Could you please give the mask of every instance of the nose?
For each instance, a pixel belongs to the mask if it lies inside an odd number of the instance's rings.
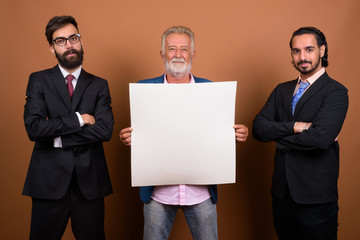
[[[72,48],[72,42],[71,44],[68,38],[65,44],[65,47],[69,49],[70,48]]]
[[[300,59],[302,60],[306,60],[307,58],[307,52],[305,51],[301,51],[300,55]]]
[[[178,58],[182,57],[181,56],[181,49],[177,49],[175,53],[175,56]]]

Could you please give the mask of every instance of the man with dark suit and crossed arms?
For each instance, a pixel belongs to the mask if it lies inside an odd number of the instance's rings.
[[[255,118],[253,124],[253,136],[260,141],[276,141],[276,149],[272,182],[273,214],[275,230],[280,240],[328,240],[337,239],[338,213],[338,194],[337,183],[339,171],[339,145],[337,137],[343,124],[348,108],[348,97],[347,90],[343,85],[329,77],[325,70],[328,65],[328,50],[325,35],[315,27],[303,27],[294,32],[290,41],[291,54],[294,67],[300,72],[299,77],[295,80],[279,84],[272,92],[264,107]]]
[[[83,51],[81,39],[75,19],[70,16],[59,16],[51,19],[47,24],[45,34],[49,43],[50,50],[56,57],[59,64],[52,68],[30,74],[26,93],[27,97],[25,106],[24,119],[26,130],[31,141],[35,143],[24,187],[23,194],[32,197],[32,209],[30,239],[43,240],[56,240],[61,239],[70,217],[73,232],[77,240],[96,240],[105,239],[104,228],[104,196],[113,193],[105,158],[102,142],[111,140],[114,120],[111,105],[111,99],[107,81],[91,74],[82,69]]]

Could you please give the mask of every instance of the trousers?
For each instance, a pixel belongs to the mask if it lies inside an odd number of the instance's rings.
[[[144,240],[167,240],[169,237],[177,212],[180,208],[184,213],[185,217],[191,233],[194,240],[218,240],[217,225],[217,217],[216,204],[213,203],[211,199],[209,199],[199,204],[189,206],[173,205],[168,205],[160,203],[154,200],[144,204]]]
[[[74,236],[78,240],[105,240],[104,225],[104,198],[92,200],[85,199],[80,190],[76,178],[76,174],[73,174],[68,191],[66,193],[61,199],[57,200],[42,199],[32,198],[32,209],[30,233],[30,240],[61,240],[69,220],[71,217],[71,225]]]
[[[284,199],[277,198],[276,196],[273,196],[273,218],[275,230],[280,240],[337,240],[338,216],[338,202],[333,202],[321,204],[300,204],[295,202],[291,196],[290,192],[288,190]]]

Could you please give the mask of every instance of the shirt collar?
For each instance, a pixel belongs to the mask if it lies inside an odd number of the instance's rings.
[[[306,79],[302,79],[300,75],[299,74],[298,83],[301,81],[306,81],[310,83],[310,85],[314,83],[319,77],[325,73],[325,69],[323,66],[322,68],[310,77]]]
[[[72,75],[76,78],[74,79],[78,79],[81,72],[82,66],[79,67],[79,68],[72,73],[70,74]],[[60,64],[58,65],[62,74],[64,78],[67,78],[65,77],[71,73],[68,73]]]
[[[195,83],[195,81],[193,76],[190,72],[190,77],[191,75],[189,83]],[[164,84],[168,84],[168,82],[166,76],[166,72],[164,75]]]

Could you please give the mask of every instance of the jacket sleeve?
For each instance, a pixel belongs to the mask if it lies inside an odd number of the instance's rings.
[[[294,134],[293,128],[295,121],[282,122],[278,122],[276,117],[277,101],[277,93],[279,86],[277,86],[273,91],[267,101],[265,105],[262,109],[256,116],[253,122],[253,126],[252,133],[255,139],[266,142],[272,141],[276,141],[287,136]]]
[[[111,98],[109,89],[107,81],[103,81],[99,90],[98,97],[94,113],[95,123],[94,125],[87,125],[83,126],[80,130],[74,133],[63,135],[61,136],[62,140],[63,147],[68,147],[86,144],[97,142],[109,141],[111,138],[113,130],[114,121],[111,104]]]
[[[321,106],[312,122],[311,127],[307,131],[303,131],[302,133],[284,137],[278,140],[278,144],[292,149],[303,150],[323,149],[327,149],[335,140],[339,134],[346,116],[347,111],[348,107],[348,96],[346,87],[340,86],[342,87],[334,88],[326,93]]]
[[[29,80],[26,92],[26,102],[24,108],[24,121],[26,130],[30,140],[33,141],[42,141],[51,140],[61,135],[75,132],[81,130],[80,126],[79,121],[75,113],[70,114],[56,118],[50,119],[49,120],[47,106],[44,96],[44,91],[39,74],[30,74]]]

